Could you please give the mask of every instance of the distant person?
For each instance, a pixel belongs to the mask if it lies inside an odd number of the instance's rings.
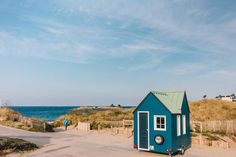
[[[69,120],[65,119],[64,119],[63,123],[65,127],[65,129],[66,131],[69,124]]]

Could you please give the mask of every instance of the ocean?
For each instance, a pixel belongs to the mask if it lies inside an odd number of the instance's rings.
[[[69,112],[73,109],[76,108],[80,107],[78,106],[13,106],[9,108],[11,108],[16,111],[22,114],[23,116],[28,117],[33,117],[41,119],[48,121],[52,121]]]

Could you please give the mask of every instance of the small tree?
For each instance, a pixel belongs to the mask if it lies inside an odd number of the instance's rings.
[[[113,104],[111,104],[110,107],[115,107],[115,105]]]

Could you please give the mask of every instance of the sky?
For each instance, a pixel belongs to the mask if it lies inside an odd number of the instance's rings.
[[[111,104],[136,105],[151,91],[167,91],[186,90],[189,101],[201,99],[203,95],[212,98],[219,94],[224,95],[236,93],[236,1],[232,0],[223,1],[219,0],[116,0],[39,0],[0,0],[0,70],[1,74],[0,85],[0,98],[10,100],[13,105],[107,105]]]

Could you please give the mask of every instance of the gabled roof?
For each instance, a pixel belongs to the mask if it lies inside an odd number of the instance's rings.
[[[164,92],[152,91],[151,93],[159,99],[166,108],[172,113],[176,114],[181,113],[182,105],[185,93],[185,91],[180,91],[168,92]]]
[[[151,91],[148,95],[152,94],[153,95],[173,114],[181,114],[181,111],[184,98],[185,94],[185,91],[181,91],[165,92]],[[142,103],[148,96],[146,96],[144,100],[139,104],[133,112],[135,112]]]

